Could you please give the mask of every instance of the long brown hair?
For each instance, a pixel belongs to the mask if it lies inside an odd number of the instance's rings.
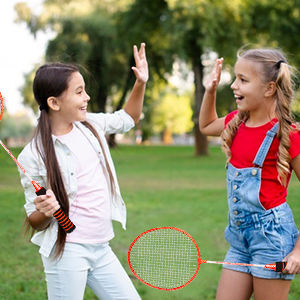
[[[237,55],[238,59],[243,58],[258,63],[260,66],[259,72],[260,78],[263,83],[275,82],[276,86],[276,92],[274,96],[274,99],[276,106],[275,112],[279,122],[279,127],[277,136],[280,141],[278,155],[277,164],[278,178],[282,185],[286,186],[287,182],[287,177],[290,172],[290,166],[291,158],[289,153],[290,141],[289,136],[290,132],[294,130],[293,125],[295,122],[292,116],[291,106],[294,98],[294,86],[292,78],[294,75],[293,68],[288,63],[284,55],[280,50],[263,48],[265,49],[256,49],[240,50]],[[239,125],[249,117],[249,112],[243,112],[239,111],[234,118],[230,121],[228,125],[221,135],[222,141],[222,149],[227,156],[227,164],[231,157],[230,147]]]
[[[69,212],[69,201],[68,196],[58,162],[56,155],[52,137],[52,132],[51,121],[48,114],[49,108],[47,104],[47,99],[50,97],[57,97],[61,96],[63,92],[67,90],[71,75],[75,72],[79,72],[79,68],[75,65],[62,63],[49,63],[40,67],[36,73],[33,84],[33,91],[35,99],[41,108],[41,114],[34,134],[35,146],[39,155],[44,162],[47,172],[47,188],[50,188],[54,194],[61,207],[68,216]],[[105,158],[106,166],[109,174],[112,193],[115,185],[113,177],[102,143],[98,134],[94,127],[86,121],[81,123],[91,130],[98,140]],[[66,239],[66,233],[62,227],[58,225],[58,232],[56,248],[54,254],[55,257],[61,257],[63,253]]]

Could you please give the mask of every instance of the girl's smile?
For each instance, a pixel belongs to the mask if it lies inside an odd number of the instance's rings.
[[[234,93],[234,97],[236,98],[236,103],[239,104],[244,98],[244,97]]]

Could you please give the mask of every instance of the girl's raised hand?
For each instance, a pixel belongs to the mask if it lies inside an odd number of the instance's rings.
[[[133,46],[134,55],[136,66],[131,68],[134,72],[138,82],[143,83],[143,84],[147,82],[149,77],[147,60],[146,58],[145,45],[146,47],[145,43],[142,43],[139,52],[136,45]]]
[[[214,67],[210,75],[206,81],[204,85],[205,85],[205,88],[208,93],[212,93],[216,92],[218,86],[220,81],[222,68],[223,62],[223,58],[221,58],[216,60]]]

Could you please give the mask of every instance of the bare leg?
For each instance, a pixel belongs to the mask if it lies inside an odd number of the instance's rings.
[[[289,290],[290,288],[291,282],[290,280],[270,279],[263,279],[255,277],[253,277],[254,293],[254,299],[257,300],[286,300],[288,297]]]
[[[249,300],[253,292],[253,276],[249,274],[235,271],[227,269],[223,269],[219,283],[218,289],[216,297],[216,300]]]

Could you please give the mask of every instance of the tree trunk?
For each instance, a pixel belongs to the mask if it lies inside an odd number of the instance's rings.
[[[204,155],[208,155],[208,144],[207,137],[200,132],[199,127],[199,115],[203,97],[204,93],[204,87],[202,82],[203,80],[203,67],[201,59],[202,49],[196,44],[196,40],[191,42],[194,48],[192,61],[194,74],[195,78],[194,80],[195,84],[195,99],[194,122],[194,126],[195,148],[195,155],[198,156]]]
[[[171,145],[173,142],[173,137],[171,129],[167,127],[164,131],[163,134],[163,144],[167,145]]]
[[[107,93],[106,88],[104,91],[103,87],[99,86],[97,97],[96,100],[97,98],[97,112],[105,112],[106,105],[107,99]]]

